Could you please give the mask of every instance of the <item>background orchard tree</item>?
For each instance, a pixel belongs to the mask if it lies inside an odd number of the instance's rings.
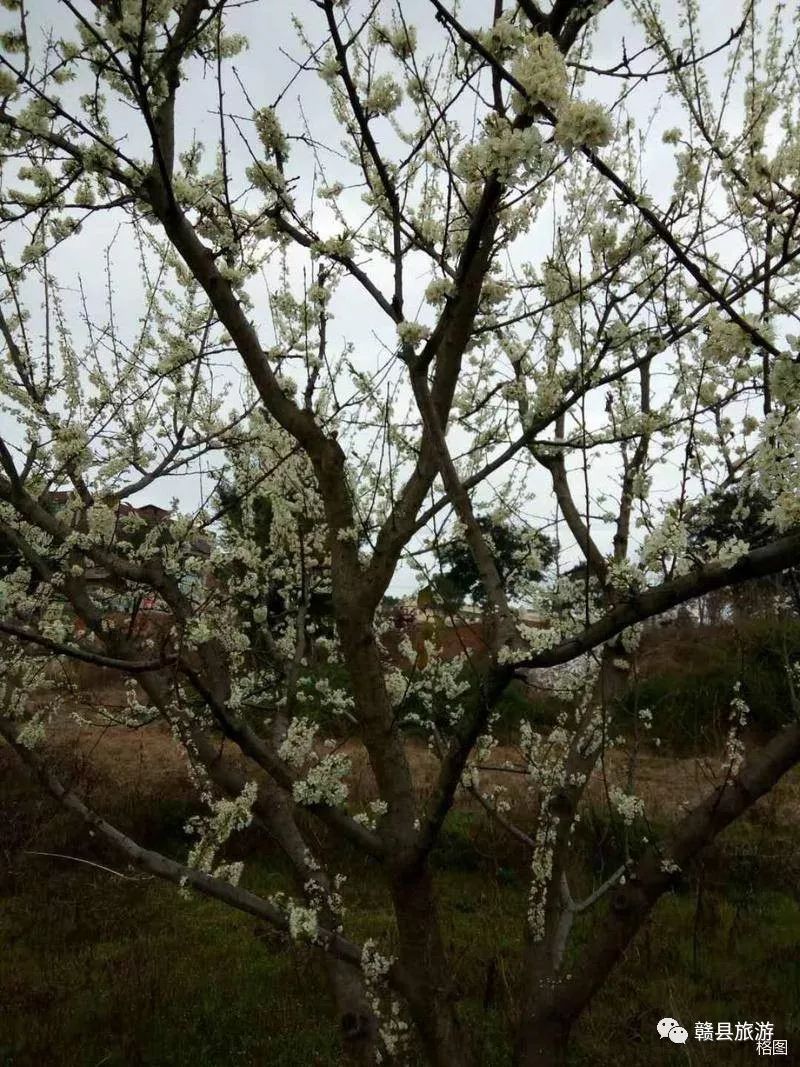
[[[553,562],[556,552],[555,546],[548,536],[524,524],[507,520],[498,515],[477,515],[476,521],[508,598],[516,600],[524,599],[531,585],[541,581],[548,566]],[[455,536],[450,540],[434,547],[435,562],[443,570],[433,578],[427,590],[445,604],[460,607],[468,597],[476,606],[485,604],[486,592],[469,545],[464,536]]]
[[[702,553],[707,543],[716,544],[745,539],[752,547],[769,544],[778,534],[773,518],[773,503],[757,486],[747,482],[743,485],[735,483],[700,498],[687,514],[688,548],[690,553],[696,549]],[[792,567],[780,573],[720,591],[706,599],[710,606],[731,606],[736,615],[743,618],[755,608],[776,608],[778,612],[791,603],[796,611],[800,604],[797,567]]]
[[[736,732],[745,711],[737,696],[724,774],[705,799],[600,885],[576,885],[570,867],[572,831],[586,785],[609,743],[607,715],[634,656],[641,623],[709,591],[785,570],[800,559],[797,318],[800,251],[797,12],[782,4],[746,2],[729,28],[703,19],[697,0],[676,0],[662,18],[654,3],[406,0],[299,0],[284,14],[277,5],[216,0],[63,0],[59,5],[5,0],[0,86],[2,253],[0,471],[3,736],[52,794],[133,864],[261,919],[315,950],[327,969],[348,1055],[361,1062],[473,1063],[476,1052],[453,986],[429,858],[461,787],[472,791],[530,858],[529,904],[521,922],[516,1063],[553,1064],[563,1059],[570,1030],[657,903],[699,851],[800,760],[800,724],[794,718],[764,746],[744,754]],[[187,856],[144,850],[53,773],[46,735],[61,713],[58,688],[41,692],[42,659],[106,665],[129,679],[129,724],[163,719],[185,750],[208,815],[194,823]],[[379,604],[398,573],[441,570],[434,553],[458,528],[467,541],[482,588],[491,664],[471,686],[469,655],[404,672],[387,653]],[[563,712],[549,734],[523,726],[516,766],[533,787],[529,832],[512,823],[500,793],[483,785],[496,704],[513,678],[559,665]],[[478,517],[498,504],[557,543],[556,578],[511,597]],[[700,497],[736,484],[770,501],[755,548],[742,535],[692,542],[686,521]],[[352,935],[339,857],[346,844],[385,887],[397,926],[390,943],[360,942]],[[249,891],[247,871],[224,860],[226,838],[251,821],[281,844],[295,879],[270,900]],[[348,756],[325,743],[331,721],[366,748],[379,798],[362,812],[348,800]],[[405,738],[426,726],[440,768],[431,796],[416,795]],[[121,505],[177,496],[171,521],[148,525]],[[145,596],[158,603],[169,621],[158,639],[130,625]],[[611,793],[614,817],[629,825],[643,813],[635,794]],[[329,596],[336,632],[319,634],[311,608],[316,594]],[[593,907],[596,919],[573,959],[572,920]],[[545,618],[545,629],[520,622],[522,608]]]

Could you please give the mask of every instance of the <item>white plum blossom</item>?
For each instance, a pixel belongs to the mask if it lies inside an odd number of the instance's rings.
[[[278,755],[292,767],[299,770],[307,763],[313,751],[313,745],[319,726],[303,716],[299,716],[292,719],[287,729],[286,735],[278,750]]]
[[[317,912],[312,908],[293,902],[289,902],[287,909],[290,935],[294,941],[312,942],[318,937],[318,919]]]
[[[503,60],[514,54],[524,39],[524,33],[519,24],[515,21],[511,12],[507,12],[494,22],[490,28],[481,32],[479,36],[482,45],[498,59]]]
[[[495,171],[501,180],[508,182],[514,179],[520,170],[525,175],[538,166],[542,158],[542,138],[538,130],[533,126],[520,130],[507,120],[497,119],[487,123],[486,135],[462,149],[457,161],[457,173],[470,182],[480,181]]]
[[[371,35],[378,42],[387,44],[398,59],[402,60],[409,59],[417,48],[418,36],[416,27],[404,19],[402,23],[394,21],[390,26],[383,23],[374,23],[371,29]]]
[[[214,870],[214,861],[217,854],[233,833],[247,827],[252,819],[252,809],[257,797],[258,788],[255,782],[249,782],[237,797],[220,799],[211,802],[211,815],[207,817],[192,817],[187,825],[187,830],[199,838],[189,853],[188,865],[205,873],[211,873],[236,883],[241,873],[241,868],[238,864],[221,866]]]
[[[397,334],[401,343],[415,346],[430,336],[430,328],[420,323],[409,321],[404,321],[397,324]]]
[[[75,423],[59,427],[53,438],[52,446],[54,458],[57,464],[62,467],[72,467],[77,473],[85,470],[90,466],[92,460],[89,437],[85,429]]]
[[[368,812],[357,813],[353,817],[355,821],[374,830],[378,820],[386,814],[388,810],[388,806],[385,801],[379,800],[374,800],[368,803]]]
[[[797,407],[800,403],[800,364],[787,356],[783,356],[775,360],[770,377],[770,384],[772,395],[777,402],[787,407]]]
[[[613,126],[607,112],[599,103],[592,101],[570,100],[559,109],[554,135],[557,142],[568,149],[584,146],[595,149],[607,145],[611,140],[613,133]]]
[[[287,146],[286,138],[276,114],[273,108],[262,108],[254,113],[254,122],[259,139],[266,152],[285,155]]]
[[[644,816],[644,803],[641,798],[625,792],[617,787],[610,789],[609,798],[611,805],[626,825],[631,826],[636,819]]]
[[[374,940],[368,938],[362,947],[361,967],[364,978],[367,995],[370,1005],[378,1020],[378,1032],[385,1052],[391,1059],[400,1056],[405,1049],[410,1035],[408,1022],[403,1018],[401,1004],[388,990],[387,978],[395,960],[380,953]],[[381,1053],[379,1063],[384,1057]]]
[[[441,304],[454,292],[454,285],[452,280],[444,278],[436,278],[427,287],[425,291],[425,299],[432,304]]]
[[[519,111],[524,111],[540,102],[555,110],[566,100],[567,90],[567,73],[564,58],[554,38],[548,33],[528,35],[512,67],[512,73],[525,90],[527,95],[527,100],[517,93],[515,99],[515,105]]]
[[[321,78],[330,84],[336,80],[341,70],[338,60],[334,55],[329,53],[323,57],[323,59],[318,68],[318,72]]]
[[[673,562],[677,573],[685,573],[689,566],[687,557],[688,537],[685,521],[672,510],[665,517],[661,525],[650,533],[644,540],[641,551],[642,565],[647,568],[653,568],[658,564],[664,565],[669,561]]]
[[[399,107],[402,100],[402,89],[390,74],[380,74],[373,79],[366,100],[367,109],[377,115],[389,115]]]
[[[726,739],[725,752],[725,761],[731,774],[737,774],[745,758],[746,750],[741,734],[748,723],[750,715],[750,710],[741,693],[741,682],[736,682],[734,690],[734,694],[731,700],[729,718],[729,727]]]
[[[7,70],[3,67],[0,71],[0,97],[5,98],[13,96],[18,90],[18,80]]]
[[[45,739],[46,735],[46,727],[44,722],[40,716],[34,716],[26,721],[19,730],[17,734],[17,742],[26,748],[33,749],[41,745]]]
[[[324,757],[308,771],[305,777],[293,783],[292,792],[295,800],[302,805],[321,805],[333,807],[339,806],[347,799],[348,787],[344,779],[350,771],[351,765],[349,757],[339,754],[331,754]]]

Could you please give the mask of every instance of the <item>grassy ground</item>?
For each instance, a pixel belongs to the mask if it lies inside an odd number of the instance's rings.
[[[118,859],[84,838],[82,828],[38,793],[5,752],[0,752],[4,815],[0,837],[0,1065],[219,1067],[230,1064],[333,1065],[340,1062],[336,1030],[329,1017],[326,989],[311,957],[288,950],[280,938],[253,920],[206,901],[182,899],[173,888],[139,876],[120,878],[88,865],[34,852],[63,853],[118,867]],[[701,1064],[753,1063],[756,1046],[689,1042],[684,1048],[658,1041],[654,1024],[665,1014],[680,1019],[693,1035],[695,1021],[770,1021],[800,1056],[800,861],[796,823],[798,780],[732,830],[658,911],[577,1030],[572,1054],[575,1065],[680,1063]],[[482,1046],[481,1064],[492,1067],[511,1063],[506,1037],[515,1006],[512,997],[525,901],[525,869],[512,846],[494,837],[480,813],[463,810],[452,815],[435,858],[446,932],[467,1023]],[[141,750],[109,765],[107,777],[88,782],[93,799],[144,842],[182,856],[187,846],[180,830],[191,809],[180,773],[165,759],[149,777],[132,769],[153,765],[152,739],[140,739]],[[352,935],[391,938],[390,912],[376,872],[346,862]],[[587,885],[616,861],[615,844],[599,811],[585,813],[575,880]],[[268,893],[287,885],[280,860],[248,832],[235,842],[237,855],[247,859],[246,885]]]

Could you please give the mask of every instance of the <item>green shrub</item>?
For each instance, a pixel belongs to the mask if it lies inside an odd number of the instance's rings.
[[[632,731],[637,709],[650,708],[653,714],[653,734],[663,740],[673,754],[686,755],[717,749],[723,742],[729,726],[730,703],[737,683],[741,684],[742,695],[750,709],[749,731],[758,736],[769,735],[789,721],[792,715],[786,663],[800,660],[800,621],[755,620],[748,624],[705,631],[699,627],[675,652],[673,665],[644,676],[634,684],[620,703],[616,725],[624,731]]]

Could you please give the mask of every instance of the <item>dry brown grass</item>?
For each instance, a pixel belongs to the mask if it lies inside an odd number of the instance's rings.
[[[72,722],[51,727],[47,743],[62,769],[92,802],[118,804],[122,796],[132,803],[149,798],[191,799],[194,795],[184,753],[165,725],[155,724],[136,730],[115,726],[79,726]],[[724,779],[725,767],[720,758],[708,756],[682,759],[652,751],[638,754],[634,769],[635,792],[643,798],[647,813],[662,820],[675,817],[685,805],[692,805]],[[602,804],[607,791],[615,786],[626,789],[631,766],[627,755],[613,750],[605,756],[591,778],[584,804]],[[790,824],[800,822],[800,770],[793,771],[757,806],[756,813],[769,810],[771,817]],[[363,744],[349,739],[336,750],[349,756],[352,768],[349,778],[351,800],[356,809],[378,795]],[[429,796],[435,784],[439,765],[435,756],[422,741],[409,740],[407,750],[415,785],[421,799]],[[505,785],[514,809],[521,818],[532,815],[534,809],[527,776],[491,770],[481,776],[486,786]],[[521,762],[520,752],[512,746],[498,746],[492,756],[492,765]],[[5,779],[16,757],[7,749],[0,749],[0,779]],[[459,810],[478,810],[477,802],[461,789],[455,805]],[[230,744],[223,746],[223,758],[245,765],[242,755]]]

